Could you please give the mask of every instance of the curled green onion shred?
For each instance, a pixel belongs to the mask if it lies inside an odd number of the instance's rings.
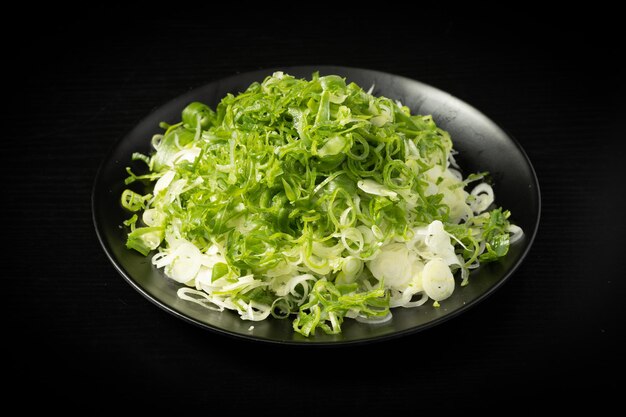
[[[455,163],[450,134],[437,127],[431,116],[412,115],[407,107],[386,97],[377,97],[336,75],[320,76],[316,72],[309,81],[277,72],[239,94],[225,96],[214,111],[203,103],[191,102],[182,112],[181,122],[172,125],[162,124],[166,132],[151,139],[155,152],[150,156],[135,154],[132,159],[145,162],[149,169],[140,175],[128,168],[127,184],[136,184],[121,195],[121,205],[129,211],[127,247],[147,256],[153,251],[152,263],[168,277],[184,285],[177,291],[180,298],[214,310],[235,310],[244,320],[291,319],[294,331],[308,337],[318,330],[337,335],[346,317],[370,324],[392,320],[391,307],[417,307],[433,299],[435,307],[453,293],[456,280],[466,286],[472,269],[505,256],[511,243],[522,235],[521,229],[509,222],[509,211],[493,207],[494,195],[485,172],[463,178]]]

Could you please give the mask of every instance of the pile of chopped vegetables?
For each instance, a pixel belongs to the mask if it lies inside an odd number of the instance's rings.
[[[122,206],[135,214],[124,224],[129,227],[127,247],[147,256],[156,250],[151,262],[172,279],[184,285],[178,290],[178,297],[214,310],[234,310],[245,320],[259,321],[271,317],[292,319],[295,332],[310,336],[319,328],[328,333],[339,334],[345,317],[373,323],[392,319],[390,307],[417,307],[432,299],[436,307],[455,291],[455,273],[463,286],[468,283],[469,271],[506,255],[511,242],[522,235],[521,229],[508,221],[510,213],[500,208],[492,209],[495,196],[484,172],[463,178],[455,163],[450,135],[436,126],[431,116],[412,115],[407,107],[386,97],[377,97],[339,76],[314,74],[310,81],[277,72],[237,95],[228,94],[214,110],[196,101],[184,108],[180,124],[162,125],[166,132],[151,139],[155,151],[151,156],[136,154],[132,158],[146,162],[149,172],[140,176],[129,168],[126,183],[145,182],[147,195],[126,189],[121,196]]]

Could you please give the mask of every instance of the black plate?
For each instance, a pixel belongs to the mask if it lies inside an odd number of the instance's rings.
[[[269,319],[262,322],[242,321],[235,312],[214,312],[178,298],[176,294],[179,284],[167,278],[151,264],[150,259],[125,248],[126,231],[120,225],[130,215],[121,208],[119,198],[124,189],[125,167],[130,166],[132,152],[149,153],[151,136],[162,131],[158,126],[161,121],[172,123],[179,122],[181,110],[191,101],[202,101],[214,108],[224,95],[243,91],[254,81],[261,81],[275,70],[264,70],[241,74],[207,84],[170,101],[147,116],[113,147],[97,174],[92,197],[93,218],[98,236],[106,253],[119,273],[137,290],[156,305],[182,319],[210,330],[234,336],[262,341],[291,344],[340,344],[365,342],[400,336],[422,330],[440,323],[463,312],[490,294],[508,279],[527,254],[536,234],[540,215],[540,194],[536,175],[527,156],[519,144],[478,110],[442,91],[414,80],[382,72],[355,68],[324,66],[317,67],[303,66],[279,69],[295,76],[310,78],[312,72],[318,70],[321,75],[336,74],[343,76],[366,89],[375,84],[374,93],[402,101],[413,113],[432,114],[437,124],[451,134],[455,149],[461,153],[457,158],[465,174],[486,170],[492,173],[497,204],[512,211],[512,221],[522,227],[526,236],[511,247],[508,255],[500,262],[484,265],[471,276],[470,285],[457,288],[451,297],[443,302],[441,308],[434,308],[431,303],[412,309],[393,309],[393,319],[385,324],[373,325],[346,320],[341,335],[326,335],[319,331],[315,337],[306,338],[292,331],[291,320]]]

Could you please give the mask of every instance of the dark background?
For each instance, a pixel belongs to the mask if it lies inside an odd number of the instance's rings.
[[[127,14],[98,24],[88,19],[56,21],[28,29],[31,36],[5,31],[5,103],[9,108],[3,148],[3,193],[5,336],[10,393],[27,392],[51,405],[71,408],[84,400],[97,410],[129,403],[184,410],[188,406],[203,406],[207,413],[267,411],[278,414],[307,412],[405,411],[409,412],[487,410],[500,403],[536,410],[540,402],[554,407],[593,405],[598,411],[616,401],[624,362],[624,226],[623,135],[618,125],[623,118],[623,69],[614,61],[625,49],[613,25],[590,26],[589,20],[521,19],[516,23],[464,17],[402,16],[381,19],[374,10],[366,19],[336,14],[305,22],[296,11],[279,16],[211,19],[166,19],[140,23]],[[396,340],[345,348],[305,348],[266,345],[228,338],[193,327],[153,306],[119,277],[101,249],[92,225],[90,195],[97,168],[112,145],[152,109],[196,86],[240,72],[267,67],[326,64],[371,68],[410,77],[443,89],[480,109],[518,139],[532,160],[541,184],[543,207],[539,233],[529,256],[509,282],[481,305],[436,328]]]

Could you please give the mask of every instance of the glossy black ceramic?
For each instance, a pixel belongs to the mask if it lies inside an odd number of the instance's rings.
[[[495,183],[496,204],[512,211],[512,221],[525,230],[525,238],[511,246],[508,256],[501,261],[482,266],[472,274],[469,286],[457,288],[451,297],[443,302],[441,308],[434,308],[431,303],[412,309],[394,309],[392,321],[377,325],[364,324],[351,320],[345,320],[341,335],[327,335],[320,331],[313,337],[306,338],[293,332],[291,321],[271,319],[261,322],[242,321],[236,313],[228,311],[219,313],[179,299],[176,294],[179,284],[164,277],[163,273],[152,266],[149,258],[125,248],[126,231],[120,226],[130,215],[123,210],[119,202],[121,192],[125,189],[124,180],[133,152],[149,153],[151,136],[162,131],[158,126],[161,121],[172,123],[180,121],[180,112],[190,101],[202,101],[214,108],[225,94],[242,92],[254,81],[261,81],[275,69],[240,74],[213,82],[177,97],[149,114],[115,145],[103,162],[95,181],[92,198],[93,219],[98,236],[106,253],[117,270],[133,287],[148,299],[165,310],[186,321],[216,332],[243,338],[269,342],[292,344],[339,344],[367,342],[409,334],[436,325],[465,311],[493,292],[511,276],[527,254],[537,231],[540,214],[540,194],[537,178],[529,160],[520,145],[492,121],[473,107],[442,91],[414,80],[387,73],[363,69],[331,66],[275,68],[299,77],[310,77],[312,72],[319,71],[321,75],[339,74],[367,89],[374,84],[373,94],[399,100],[417,114],[431,114],[438,125],[450,133],[464,174],[489,170]]]

